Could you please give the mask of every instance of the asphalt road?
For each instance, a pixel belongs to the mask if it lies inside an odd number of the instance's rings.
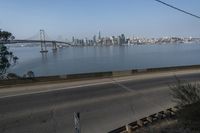
[[[174,106],[170,93],[169,86],[175,82],[175,78],[172,76],[166,76],[168,77],[163,77],[140,80],[118,81],[113,80],[113,83],[108,83],[96,85],[73,87],[69,89],[59,89],[52,91],[39,93],[35,93],[12,96],[4,97],[0,97],[0,133],[74,133],[73,112],[80,112],[81,118],[81,127],[82,133],[104,133],[141,118],[167,108]],[[178,76],[180,79],[194,82],[200,80],[200,73],[194,73]]]

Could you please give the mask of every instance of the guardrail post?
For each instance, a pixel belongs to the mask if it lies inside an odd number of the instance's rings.
[[[131,127],[128,125],[126,125],[126,132],[128,133],[132,133]]]
[[[80,113],[79,112],[75,112],[74,115],[74,121],[75,129],[75,133],[81,133],[80,124]]]

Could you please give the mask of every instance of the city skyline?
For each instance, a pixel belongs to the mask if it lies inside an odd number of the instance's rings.
[[[152,37],[174,36],[183,37],[189,36],[196,37],[200,37],[200,24],[198,19],[192,17],[164,6],[152,0],[147,1],[145,0],[132,0],[122,1],[118,0],[100,1],[95,0],[82,1],[78,0],[76,1],[70,0],[66,1],[62,0],[48,0],[41,1],[37,0],[33,1],[27,1],[23,0],[19,1],[3,0],[0,6],[0,15],[2,16],[0,20],[0,28],[10,31],[18,38],[27,38],[37,33],[39,29],[45,29],[49,36],[56,38],[60,36],[70,39],[74,36],[78,38],[82,38],[95,35],[100,30],[103,36],[110,36],[124,33],[128,36],[135,36],[151,38]],[[200,10],[198,6],[200,2],[198,1],[177,0],[177,1],[169,0],[166,2],[196,14],[200,14]]]
[[[101,32],[99,32],[98,35],[99,36],[95,35],[91,38],[86,37],[84,38],[76,38],[73,36],[71,41],[72,45],[86,46],[105,45],[127,45],[150,44],[174,44],[189,43],[200,42],[200,38],[186,37],[178,37],[172,36],[156,38],[149,38],[134,36],[129,37],[124,34],[109,36],[103,36],[102,37]]]

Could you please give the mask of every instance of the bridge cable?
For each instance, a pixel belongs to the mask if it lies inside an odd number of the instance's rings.
[[[27,40],[40,40],[40,36],[38,31],[37,33],[28,38],[24,39]]]
[[[160,0],[153,0],[160,3],[164,5],[179,11],[186,14],[194,17],[200,19],[200,16],[194,14],[184,10],[176,7],[167,3],[164,2]]]
[[[45,34],[46,40],[51,40],[52,41],[56,39],[52,39],[45,31]]]

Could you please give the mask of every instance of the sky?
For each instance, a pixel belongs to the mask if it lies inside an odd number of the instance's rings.
[[[198,19],[163,5],[153,0],[0,0],[0,29],[6,30],[11,32],[19,39],[27,39],[39,35],[39,30],[44,29],[49,38],[53,39],[60,38],[65,38],[69,39],[73,36],[80,38],[86,37],[91,38],[95,34],[97,35],[99,31],[101,31],[102,36],[110,36],[114,35],[116,36],[123,33],[127,36],[149,37],[160,37],[171,36],[186,37],[191,36],[196,37],[200,37],[200,19]],[[200,0],[163,0],[163,1],[200,16]]]

